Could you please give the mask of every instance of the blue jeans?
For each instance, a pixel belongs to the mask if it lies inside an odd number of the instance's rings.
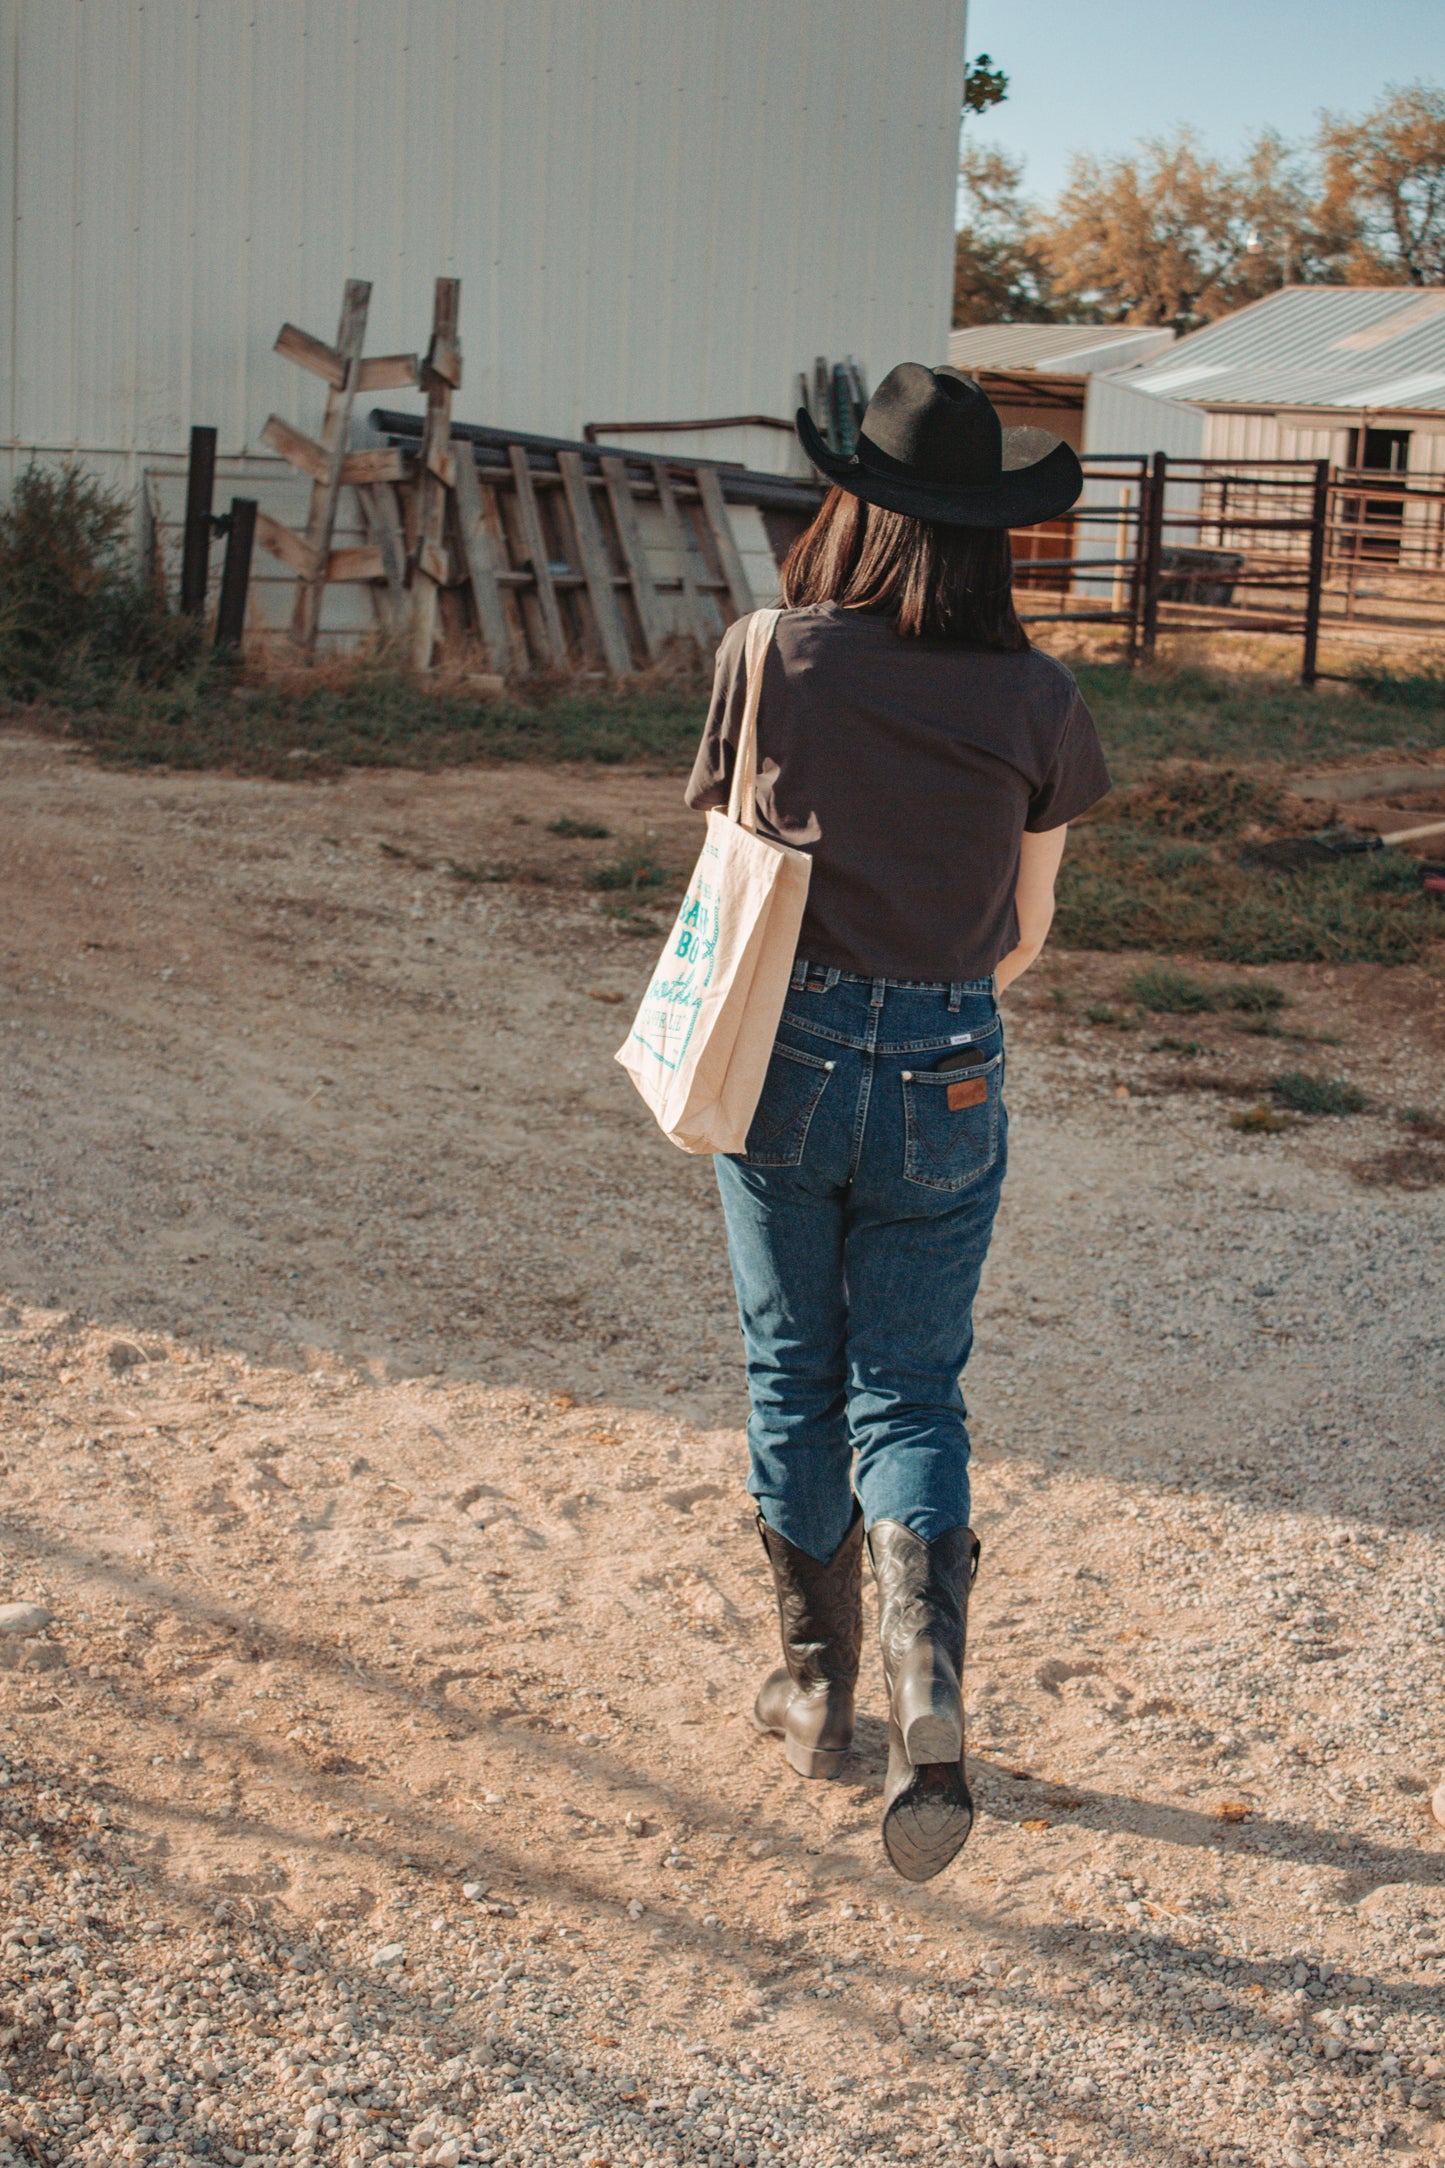
[[[768,1525],[820,1561],[831,1557],[852,1522],[855,1491],[868,1523],[895,1519],[928,1541],[969,1522],[969,1443],[960,1377],[972,1345],[972,1308],[995,1217],[1006,1161],[1002,1026],[991,981],[930,985],[860,977],[798,963],[745,1151],[715,1158],[746,1352],[750,1401],[750,1488]],[[940,1059],[977,1049],[972,1069],[937,1070]]]

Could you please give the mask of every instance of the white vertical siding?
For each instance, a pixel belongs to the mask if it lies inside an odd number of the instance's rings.
[[[8,386],[0,421],[9,447],[112,455],[135,481],[140,458],[180,450],[192,422],[215,423],[224,455],[251,453],[270,409],[314,427],[320,387],[269,351],[284,318],[331,337],[345,277],[373,280],[370,352],[423,345],[435,276],[460,275],[466,376],[458,416],[571,435],[587,421],[792,410],[795,374],[817,355],[858,354],[874,380],[898,358],[937,356],[946,342],[965,0],[896,0],[887,8],[842,8],[833,0],[219,0],[0,0],[0,366]],[[777,467],[794,457],[780,433],[655,440]]]

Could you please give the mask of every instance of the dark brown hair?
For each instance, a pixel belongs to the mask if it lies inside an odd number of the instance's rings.
[[[827,602],[888,618],[900,634],[945,640],[975,649],[1020,653],[1031,644],[1014,610],[1012,596],[1013,556],[1007,530],[941,525],[878,507],[834,486],[808,529],[794,542],[780,571],[783,604],[795,608]]]

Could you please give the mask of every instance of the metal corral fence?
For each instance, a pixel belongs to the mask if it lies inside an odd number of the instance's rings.
[[[1445,636],[1445,487],[1440,478],[1333,467],[1328,461],[1186,459],[1158,452],[1150,456],[1104,455],[1084,459],[1085,488],[1079,504],[1065,519],[1015,534],[1016,582],[1023,603],[1057,597],[1057,607],[1021,610],[1024,623],[1069,622],[1120,626],[1128,661],[1153,655],[1160,632],[1285,634],[1301,640],[1300,681],[1309,686],[1325,675],[1317,662],[1322,633],[1387,642]]]

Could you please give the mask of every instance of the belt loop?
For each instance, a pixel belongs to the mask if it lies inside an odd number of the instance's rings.
[[[874,978],[871,983],[870,1007],[874,1009],[881,1009],[884,1004],[887,982],[884,978]]]
[[[840,981],[842,975],[840,967],[827,967],[825,977],[825,984],[824,991],[832,991]]]
[[[962,982],[951,982],[949,989],[949,999],[948,1004],[949,1012],[956,1014],[961,1008],[963,989]]]
[[[807,966],[806,961],[802,959],[795,959],[790,976],[790,988],[794,991],[802,988],[806,980]]]

